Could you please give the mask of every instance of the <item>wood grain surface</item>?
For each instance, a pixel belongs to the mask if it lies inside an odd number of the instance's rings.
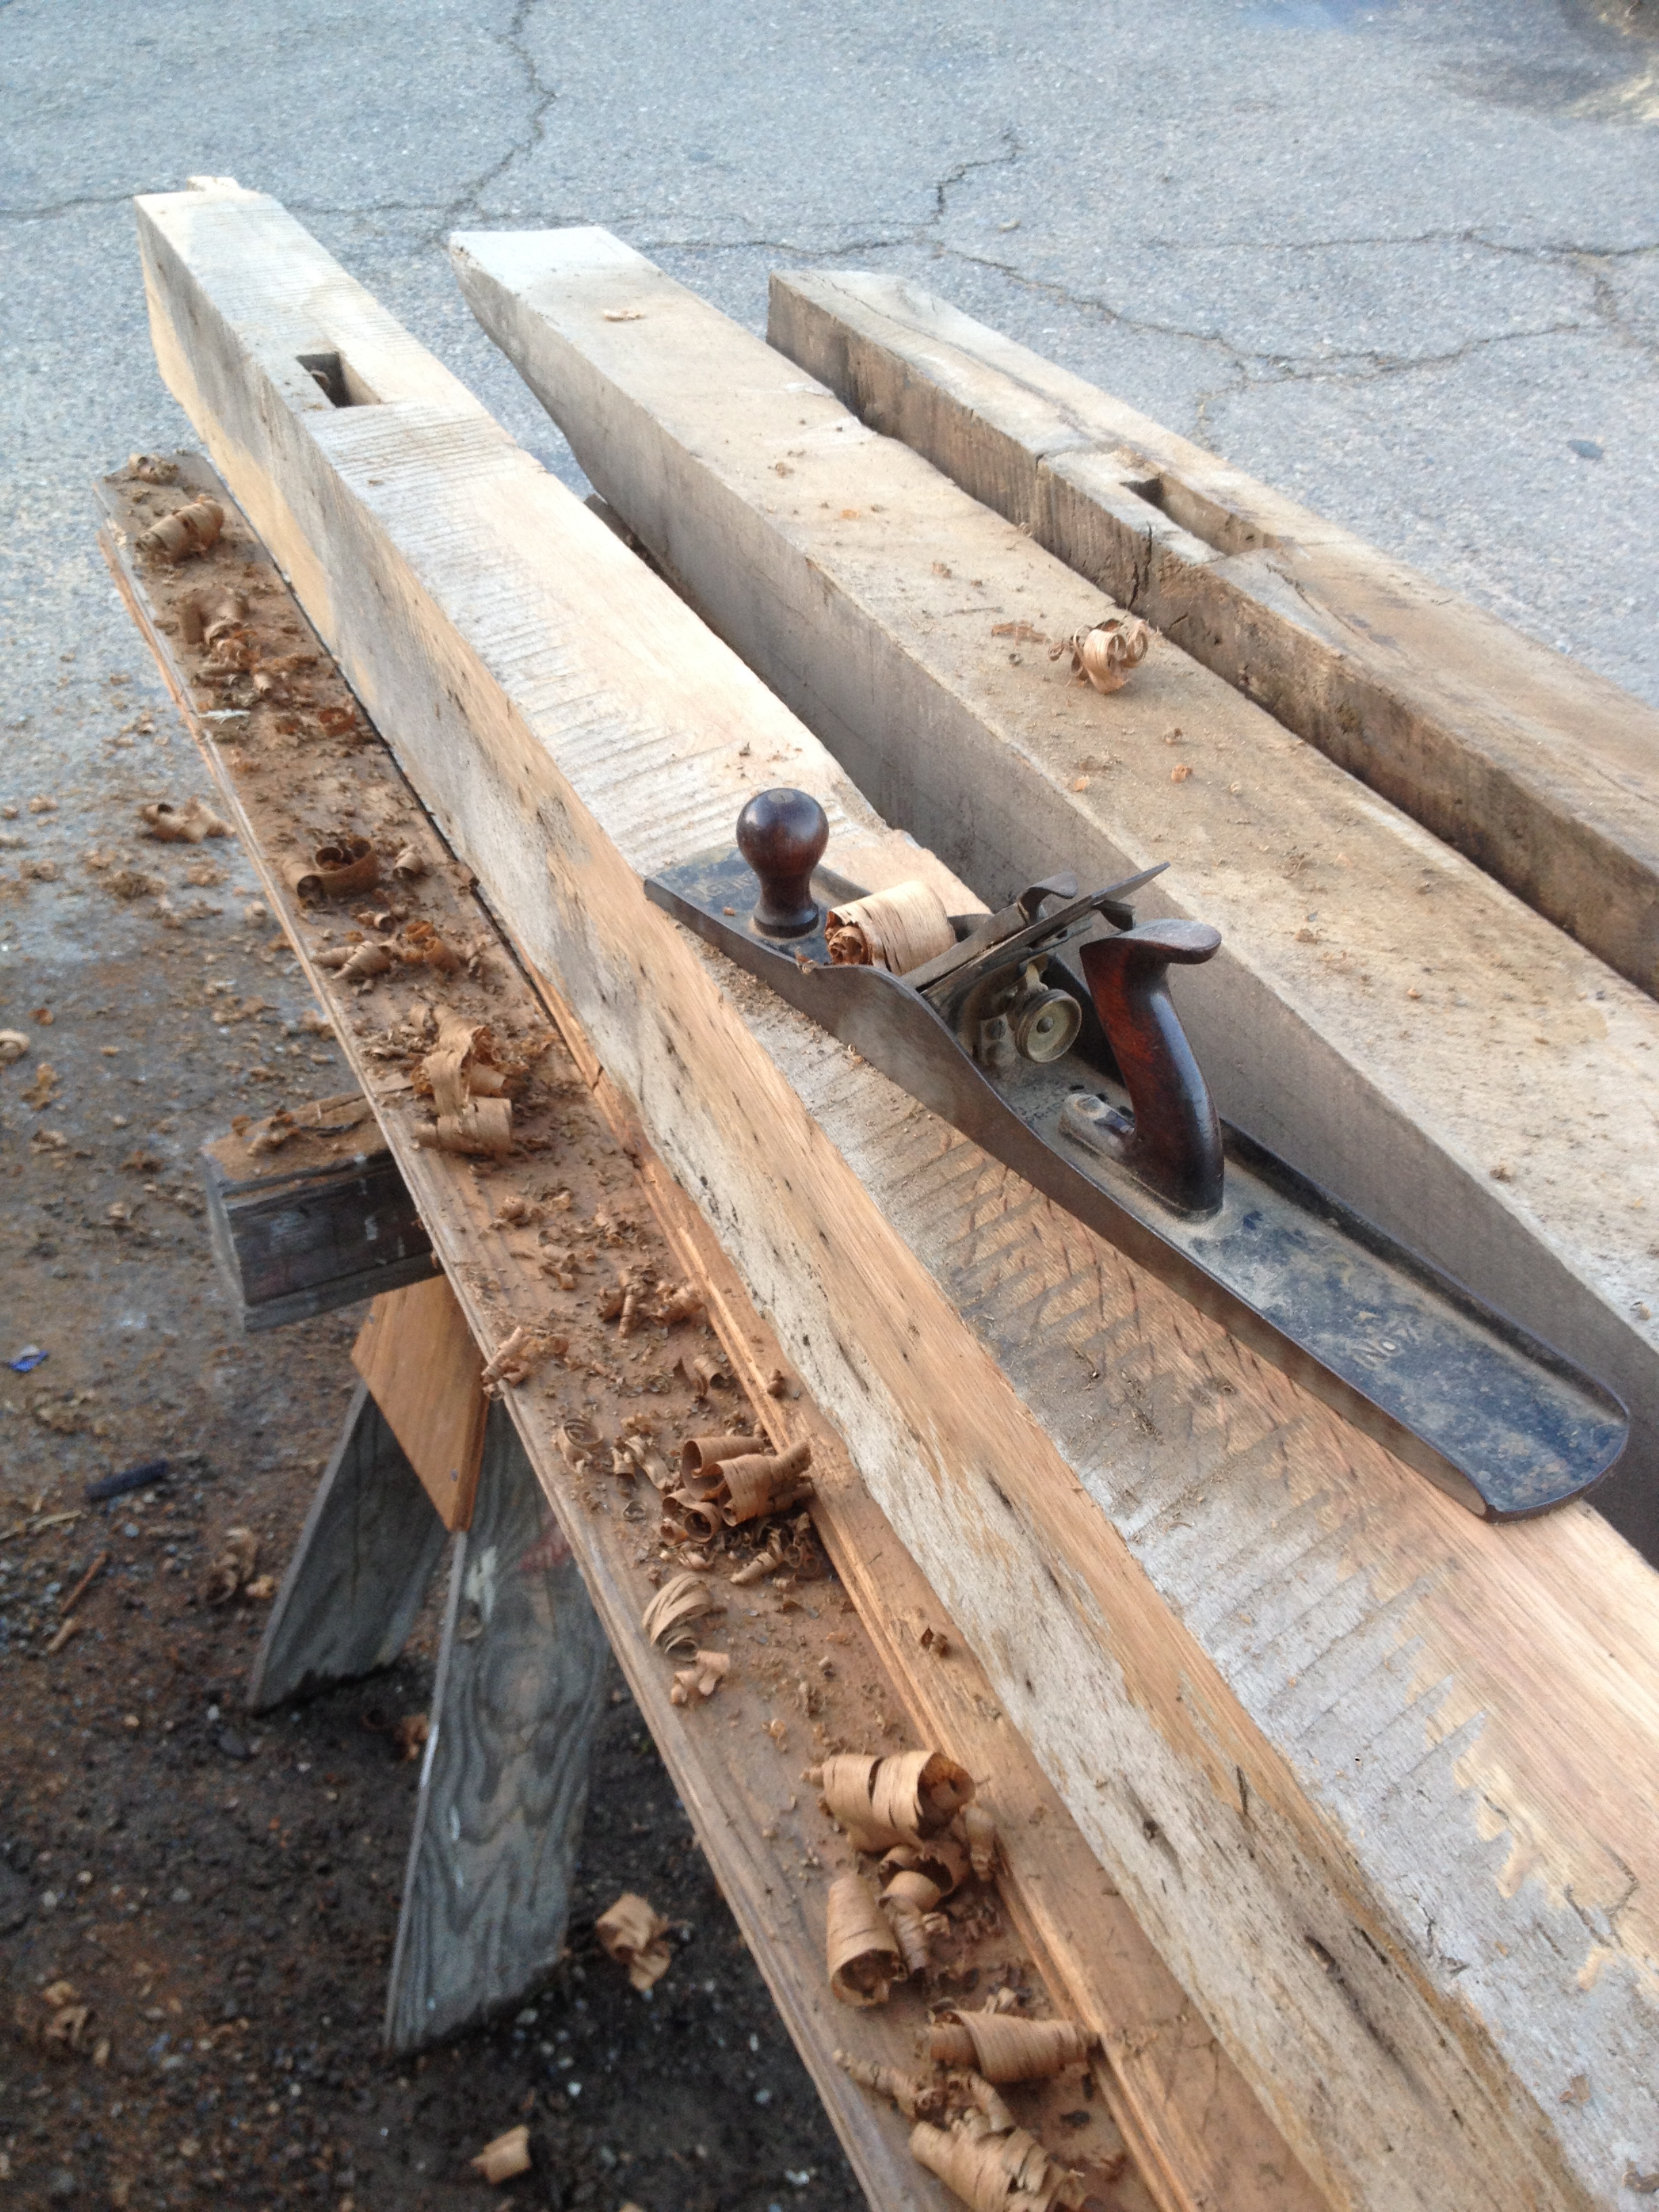
[[[385,2041],[392,2051],[412,2051],[502,2011],[545,1979],[562,1954],[586,1802],[591,1748],[611,1677],[607,1639],[568,1548],[546,1540],[556,1526],[506,1407],[491,1410],[471,1525],[456,1544],[386,2012]]]
[[[367,1383],[447,1530],[464,1529],[469,1525],[483,1449],[487,1402],[482,1385],[484,1361],[447,1279],[441,1273],[419,1284],[378,1296],[352,1347],[352,1364]]]
[[[339,1441],[325,1468],[271,1609],[246,1690],[249,1710],[260,1711],[390,1666],[404,1648],[444,1547],[445,1532],[389,1425],[362,1381],[354,1391]]]

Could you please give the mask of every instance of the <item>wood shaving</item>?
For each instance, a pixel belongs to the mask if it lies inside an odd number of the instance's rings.
[[[641,1994],[654,1985],[672,1963],[672,1953],[664,1939],[671,1923],[658,1914],[645,1899],[633,1893],[623,1893],[608,1911],[595,1922],[595,1932],[606,1954],[627,1969],[631,1986]]]
[[[406,883],[418,879],[427,873],[427,861],[414,844],[405,844],[399,851],[392,863],[392,872],[399,881]]]
[[[925,881],[905,882],[830,910],[826,918],[826,942],[832,964],[872,965],[902,975],[953,947],[957,938],[938,893]]]
[[[928,2053],[937,2063],[971,2066],[988,2081],[995,2085],[1049,2078],[1085,2060],[1089,2039],[1075,2023],[1062,2020],[1034,2021],[988,2008],[978,2012],[948,2011],[929,2030]]]
[[[696,1354],[677,1361],[675,1371],[682,1375],[691,1386],[700,1400],[707,1400],[714,1389],[726,1389],[732,1387],[732,1378],[728,1369],[720,1358],[708,1354]]]
[[[730,1655],[699,1648],[694,1653],[690,1667],[676,1672],[670,1702],[683,1707],[697,1699],[711,1698],[731,1668]]]
[[[454,973],[464,965],[462,958],[428,922],[418,920],[409,923],[404,931],[399,948],[401,958],[410,965],[424,965],[441,974]]]
[[[750,1587],[767,1578],[787,1564],[784,1533],[781,1528],[772,1533],[766,1547],[731,1576],[730,1581],[738,1587]]]
[[[840,2001],[865,2009],[887,2002],[893,1981],[903,1978],[903,1963],[896,1937],[860,1876],[847,1873],[830,1883],[826,1908],[826,1948],[830,1989]]]
[[[838,2050],[834,2053],[835,2060],[853,2080],[878,2095],[889,2098],[908,2118],[915,2119],[944,2111],[949,2092],[943,2082],[924,2082],[915,2076],[881,2062],[857,2058]]]
[[[1085,2201],[1083,2179],[1053,2160],[1038,2141],[1024,2129],[994,2131],[980,2115],[945,2130],[923,2119],[913,2130],[910,2144],[913,2156],[977,2212],[1048,2212],[1054,2207],[1080,2208]]]
[[[331,948],[317,956],[317,965],[336,970],[343,981],[366,980],[388,972],[393,964],[391,954],[384,945],[368,939],[358,946]]]
[[[974,1782],[963,1768],[942,1753],[922,1750],[884,1757],[848,1753],[832,1755],[804,1778],[821,1790],[826,1811],[844,1830],[855,1850],[873,1853],[903,1842],[919,1845],[942,1832],[974,1794]]]
[[[204,1601],[213,1606],[229,1601],[253,1578],[258,1542],[252,1530],[245,1528],[234,1528],[226,1531],[222,1549],[210,1565],[199,1592]]]
[[[137,536],[137,550],[173,562],[191,554],[204,554],[218,541],[226,519],[223,507],[215,500],[203,497],[187,503],[160,520]]]
[[[27,1054],[31,1048],[30,1040],[25,1033],[13,1030],[0,1030],[0,1064],[10,1064]]]
[[[137,812],[148,835],[160,842],[198,843],[209,837],[223,837],[230,835],[228,825],[217,817],[199,797],[192,796],[182,808],[176,808],[168,802],[160,801],[141,805]]]
[[[557,1340],[522,1323],[513,1330],[483,1370],[481,1381],[486,1395],[493,1397],[501,1395],[501,1384],[516,1388],[530,1379],[553,1351]]]
[[[417,1141],[429,1148],[505,1158],[511,1147],[512,1103],[497,1093],[505,1076],[495,1062],[494,1040],[489,1028],[443,1008],[436,1013],[437,1045],[422,1060],[418,1087],[430,1094],[437,1114],[435,1127],[417,1133]]]
[[[798,1504],[812,1494],[811,1483],[804,1478],[811,1457],[810,1443],[802,1441],[781,1454],[755,1453],[752,1438],[690,1438],[681,1451],[681,1486],[672,1495],[684,1520],[710,1535],[721,1524],[735,1526]],[[739,1442],[745,1449],[728,1453],[725,1448]]]
[[[988,1882],[994,1877],[999,1856],[997,1830],[990,1815],[982,1807],[970,1803],[963,1809],[959,1822],[969,1852],[973,1872],[976,1879]]]
[[[901,1872],[916,1872],[925,1876],[943,1896],[949,1895],[967,1878],[969,1860],[963,1846],[948,1836],[940,1835],[921,1844],[896,1845],[885,1853],[879,1864],[883,1875],[889,1878]]]
[[[379,880],[379,860],[370,840],[359,835],[343,834],[318,845],[310,861],[289,863],[286,872],[292,890],[304,903],[360,895],[374,888]]]
[[[921,1872],[902,1870],[895,1874],[879,1899],[890,1923],[909,1974],[924,1973],[929,1963],[927,1917],[933,1914],[944,1892]]]
[[[1109,617],[1087,629],[1078,631],[1050,648],[1050,660],[1069,652],[1073,676],[1085,678],[1097,692],[1109,694],[1123,687],[1150,648],[1151,633],[1146,624],[1137,617],[1126,615]]]
[[[692,1437],[683,1443],[680,1455],[680,1471],[683,1482],[709,1474],[721,1462],[753,1453],[757,1439],[750,1434]]]
[[[471,2168],[490,2184],[498,2185],[529,2170],[532,2163],[529,2151],[527,2125],[520,2124],[495,2139],[469,2161]]]
[[[681,1571],[672,1577],[653,1596],[642,1616],[641,1628],[648,1642],[666,1651],[695,1651],[697,1641],[689,1630],[690,1622],[720,1608],[708,1584],[692,1571]]]

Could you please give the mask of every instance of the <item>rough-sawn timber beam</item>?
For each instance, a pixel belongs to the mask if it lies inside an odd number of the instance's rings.
[[[1180,641],[1185,648],[1462,852],[1649,993],[1659,994],[1659,712],[1085,381],[902,279],[863,272],[799,271],[773,276],[769,331],[773,344],[826,383],[870,425],[913,446],[965,488]]]
[[[892,848],[836,766],[760,684],[271,200],[210,191],[138,203],[157,357],[170,383],[422,793],[533,965],[555,978],[669,1165],[694,1195],[1077,1821],[1321,2185],[1347,2208],[1614,2207],[1630,2161],[1659,2164],[1656,2020],[1659,1582],[1588,1507],[1508,1531],[1482,1526],[1179,1304],[646,903],[641,878],[722,837],[749,790],[788,781],[824,799],[852,867]],[[298,362],[335,352],[380,404],[333,408]]]
[[[806,722],[889,821],[916,836],[994,905],[1061,865],[1092,884],[1168,860],[1141,908],[1208,921],[1224,933],[1221,955],[1177,987],[1184,1019],[1224,1114],[1607,1382],[1632,1411],[1632,1444],[1596,1504],[1651,1559],[1659,1559],[1659,1280],[1651,1250],[1659,1174],[1653,1140],[1659,1006],[1173,644],[1160,641],[1127,689],[1101,698],[1049,658],[1048,643],[1112,611],[1098,591],[900,442],[874,434],[780,354],[603,230],[460,234],[451,249],[470,303],[556,417],[592,482],[702,614]]]
[[[926,1742],[946,1742],[977,1777],[1000,1839],[999,1887],[1050,2005],[1094,2028],[1107,2054],[1097,2076],[1160,2212],[1314,2212],[1313,2189],[1158,1957],[955,1636],[943,1661],[901,1632],[909,1621],[951,1625],[811,1401],[792,1382],[783,1401],[766,1387],[783,1359],[693,1206],[655,1155],[563,1000],[526,976],[378,735],[355,716],[343,732],[310,720],[345,690],[326,652],[307,653],[309,708],[294,716],[270,700],[227,722],[203,710],[223,696],[224,669],[177,623],[180,602],[234,590],[264,639],[292,640],[302,611],[210,465],[182,452],[166,493],[124,470],[96,488],[111,572],[216,784],[222,803],[424,1220],[472,1346],[494,1352],[520,1326],[569,1331],[562,1371],[544,1369],[503,1401],[710,1863],[872,2203],[882,2212],[948,2212],[946,2189],[908,2155],[909,2121],[852,2081],[835,2051],[908,2067],[926,2004],[913,1984],[874,2013],[853,2015],[830,1994],[824,1968],[826,1884],[853,1855],[799,1780],[806,1733],[793,1684],[835,1618],[834,1674],[817,1688],[809,1741],[868,1741],[869,1716],[885,1717],[877,1740],[902,1748],[901,1705]],[[624,1347],[588,1288],[554,1289],[511,1199],[532,1217],[550,1191],[571,1201],[552,1217],[578,1245],[602,1207],[642,1271],[696,1285],[735,1375],[775,1443],[812,1442],[818,1532],[858,1579],[724,1611],[718,1633],[734,1665],[711,1705],[673,1706],[669,1662],[640,1631],[655,1561],[621,1493],[596,1494],[589,1463],[561,1440],[577,1413],[604,1436],[642,1411],[664,1446],[735,1414],[726,1393],[719,1413],[656,1362],[709,1341],[696,1324]],[[400,1037],[432,1013],[430,970],[399,965],[363,984],[319,959],[349,926],[349,902],[301,901],[291,860],[335,819],[342,803],[385,858],[412,846],[422,868],[397,896],[468,963],[439,987],[450,1012],[487,1018],[500,1045],[559,1030],[514,1106],[514,1150],[488,1165],[431,1147]],[[380,1437],[353,1419],[316,1503],[324,1554],[297,1554],[284,1587],[295,1604],[342,1595],[360,1612],[320,1649],[293,1613],[249,1692],[255,1705],[285,1698],[313,1660],[337,1674],[393,1658],[426,1583],[419,1546],[374,1540]],[[486,1793],[507,1820],[495,1873],[450,1962],[473,1946],[533,1978],[536,1959],[514,1943],[563,1917],[542,1859],[529,1929],[515,1907],[512,1757]],[[1022,2120],[1098,2179],[1122,2149],[1113,2125],[1061,2124],[1079,2090],[1076,2075],[1028,2092]],[[167,508],[204,494],[229,518],[210,554],[172,573],[136,552],[135,539]],[[459,1504],[441,1472],[428,1514],[412,1470],[404,1501],[438,1540]],[[1139,2178],[1125,2171],[1112,2183],[1117,2212],[1151,2212]],[[574,1776],[572,1737],[541,1747],[543,1774]],[[394,2033],[410,2028],[410,1983],[394,1968]],[[975,1947],[989,1979],[1010,1950]],[[868,1566],[880,1570],[879,1620],[871,1623]],[[482,1595],[461,1562],[468,1603]]]

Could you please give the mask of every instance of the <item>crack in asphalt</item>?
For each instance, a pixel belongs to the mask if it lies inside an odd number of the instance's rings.
[[[1222,358],[1223,374],[1194,400],[1194,436],[1206,443],[1212,407],[1255,385],[1300,382],[1363,383],[1444,368],[1497,346],[1569,335],[1605,336],[1648,358],[1659,358],[1659,341],[1631,323],[1610,280],[1610,267],[1659,254],[1659,240],[1614,248],[1555,242],[1523,246],[1492,240],[1476,229],[1440,229],[1410,234],[1360,234],[1301,240],[1146,239],[1140,250],[1182,254],[1207,252],[1267,254],[1449,246],[1577,269],[1591,282],[1589,319],[1556,318],[1536,325],[1478,335],[1438,352],[1404,356],[1367,347],[1312,356],[1241,346],[1215,328],[1192,328],[1175,320],[1135,314],[1103,299],[941,237],[954,190],[982,171],[1018,167],[1024,151],[1013,126],[1003,126],[996,152],[963,159],[922,191],[932,205],[918,220],[836,243],[813,243],[769,235],[730,238],[653,234],[649,210],[610,214],[611,225],[633,230],[639,249],[650,252],[716,253],[760,252],[800,256],[822,264],[931,244],[933,258],[994,273],[1013,285],[1131,332],[1212,349]],[[457,191],[443,201],[381,200],[344,205],[293,200],[287,203],[297,216],[334,218],[405,216],[420,224],[420,242],[442,246],[452,229],[465,222],[490,220],[484,202],[491,189],[544,143],[559,88],[544,79],[527,40],[531,22],[546,0],[516,0],[506,27],[489,35],[512,56],[522,73],[530,109],[525,125],[503,149]],[[35,207],[0,210],[0,223],[31,223],[125,205],[131,195],[82,195]],[[549,228],[593,217],[580,212],[526,210],[514,215],[515,223]]]

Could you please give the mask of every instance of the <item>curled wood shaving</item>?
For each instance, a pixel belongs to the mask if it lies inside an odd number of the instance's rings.
[[[417,1141],[428,1148],[504,1158],[511,1147],[511,1102],[498,1093],[505,1075],[495,1063],[494,1039],[487,1025],[471,1021],[442,1008],[436,1016],[437,1044],[422,1062],[419,1088],[429,1091],[437,1114],[435,1127],[417,1132]]]
[[[501,1383],[516,1388],[532,1376],[553,1350],[556,1340],[522,1323],[512,1331],[482,1371],[481,1381],[487,1396],[500,1396]]]
[[[982,1807],[971,1804],[963,1808],[959,1823],[968,1848],[972,1870],[976,1879],[987,1882],[994,1877],[999,1856],[997,1832],[991,1816]]]
[[[707,1583],[691,1571],[681,1571],[666,1582],[647,1605],[641,1625],[648,1642],[669,1652],[696,1650],[696,1640],[689,1629],[690,1621],[719,1609]]]
[[[567,1466],[574,1473],[580,1473],[586,1468],[600,1439],[592,1424],[581,1416],[572,1416],[556,1431],[556,1443]]]
[[[886,2002],[894,1980],[902,1978],[902,1961],[896,1940],[863,1881],[854,1873],[838,1876],[830,1885],[826,1908],[826,1949],[831,1990],[840,2000],[856,2008],[867,2008]]]
[[[370,939],[358,945],[331,948],[317,955],[318,966],[336,970],[343,981],[362,981],[388,972],[393,964],[391,954],[384,945]]]
[[[924,1750],[882,1757],[860,1754],[835,1754],[805,1774],[806,1781],[820,1788],[827,1812],[842,1826],[856,1850],[876,1853],[898,1843],[922,1844],[945,1828],[975,1790],[971,1777],[945,1753]]]
[[[1075,2022],[1061,2020],[1035,2021],[988,2008],[978,2012],[951,2011],[935,2022],[929,2031],[928,2055],[940,2063],[971,2066],[989,2082],[997,2085],[1050,2077],[1085,2059],[1089,2039]]]
[[[950,950],[957,939],[941,900],[930,884],[914,879],[872,894],[831,910],[826,917],[826,941],[832,964],[874,965],[901,975]]]
[[[205,553],[219,538],[226,519],[224,509],[218,501],[204,496],[186,504],[159,520],[138,535],[135,542],[138,551],[175,562],[192,553]]]
[[[676,1363],[676,1371],[683,1375],[693,1389],[699,1400],[706,1400],[715,1389],[731,1388],[731,1373],[719,1358],[705,1354],[697,1354],[688,1358],[683,1358]]]
[[[899,1946],[909,1974],[924,1973],[929,1963],[927,1916],[933,1912],[943,1893],[939,1887],[918,1871],[899,1871],[890,1880],[880,1899]]]
[[[402,959],[409,965],[424,965],[441,974],[455,973],[464,963],[461,957],[442,939],[430,923],[421,920],[410,921],[403,931],[399,950]]]
[[[0,1064],[12,1063],[27,1054],[31,1048],[31,1041],[25,1033],[13,1030],[0,1030]]]
[[[487,2144],[483,2150],[469,2161],[470,2166],[489,2183],[498,2185],[529,2170],[532,2162],[529,2151],[527,2125],[520,2124]]]
[[[1079,630],[1051,648],[1049,657],[1053,660],[1069,652],[1074,677],[1085,677],[1097,692],[1110,693],[1122,688],[1150,648],[1151,631],[1139,617],[1126,615],[1109,617],[1085,630]]]
[[[945,2083],[924,2082],[915,2076],[881,2062],[856,2058],[837,2049],[834,2059],[853,2080],[878,2095],[888,2097],[907,2118],[914,2119],[944,2111],[948,2095]]]
[[[200,1591],[204,1602],[216,1605],[228,1601],[252,1580],[258,1552],[258,1539],[252,1531],[245,1527],[227,1529],[222,1548],[210,1565]]]
[[[680,1457],[682,1480],[708,1474],[721,1462],[752,1453],[757,1439],[750,1435],[722,1435],[687,1438],[682,1445]]]
[[[653,1317],[659,1324],[672,1327],[699,1317],[704,1312],[704,1301],[701,1294],[690,1284],[680,1284],[666,1292],[656,1307]]]
[[[543,1208],[523,1194],[512,1193],[502,1198],[494,1218],[494,1225],[532,1226],[543,1218]]]
[[[967,2070],[953,2072],[949,2077],[952,2087],[964,2093],[970,2102],[984,2117],[993,2132],[1006,2132],[1015,2126],[1013,2115],[994,2086],[976,2072]]]
[[[676,1672],[670,1701],[678,1706],[689,1705],[695,1698],[707,1699],[714,1695],[731,1668],[730,1655],[698,1648],[694,1653],[690,1667]]]
[[[179,471],[177,464],[159,456],[134,452],[129,458],[126,466],[128,476],[132,479],[158,485],[169,485],[177,482]]]
[[[937,1887],[942,1896],[950,1894],[966,1878],[969,1869],[968,1855],[961,1845],[947,1836],[938,1836],[919,1844],[899,1844],[886,1852],[880,1863],[880,1870],[886,1878],[902,1871],[919,1872]]]
[[[246,602],[241,595],[228,588],[189,594],[179,604],[180,634],[185,642],[213,648],[228,638],[246,623],[248,611]]]
[[[368,838],[356,834],[343,834],[318,845],[310,861],[289,863],[286,870],[291,888],[301,901],[308,902],[359,895],[374,888],[379,879],[379,860]]]
[[[623,1893],[608,1911],[595,1922],[595,1932],[606,1954],[627,1969],[632,1987],[641,1993],[651,1988],[672,1964],[672,1954],[663,1939],[671,1923],[657,1913],[645,1899],[634,1893]]]
[[[812,1494],[811,1483],[802,1480],[812,1457],[810,1442],[804,1440],[777,1455],[748,1454],[720,1462],[723,1492],[719,1499],[726,1525],[736,1525],[797,1504]]]
[[[137,811],[149,836],[161,842],[198,843],[208,837],[223,837],[230,835],[228,826],[195,795],[181,808],[177,808],[162,800],[142,805]]]
[[[759,1583],[787,1564],[784,1532],[780,1528],[774,1530],[765,1547],[731,1576],[730,1580],[735,1586],[750,1587]]]
[[[392,872],[399,880],[405,883],[417,879],[427,873],[427,864],[423,856],[411,842],[402,848],[392,863]]]
[[[978,2115],[946,2130],[922,2119],[914,2128],[910,2142],[912,2155],[978,2212],[1050,2212],[1053,2207],[1080,2208],[1085,2200],[1083,2179],[1053,2160],[1036,2139],[1022,2128],[994,2132]]]

